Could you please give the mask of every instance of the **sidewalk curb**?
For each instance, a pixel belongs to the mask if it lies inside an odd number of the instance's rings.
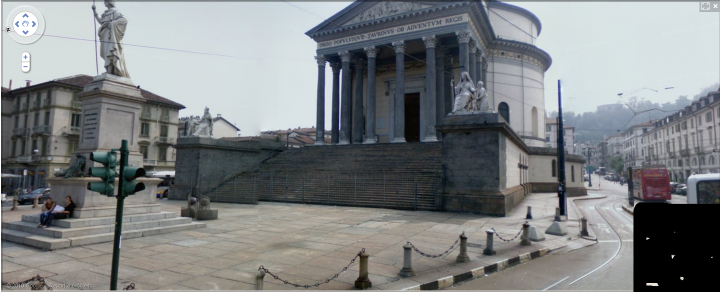
[[[583,198],[581,197],[573,199],[573,201],[578,200],[586,200],[599,199],[603,199],[607,197],[606,195],[601,195],[603,196],[595,197],[591,197]]]
[[[402,289],[400,291],[425,290],[439,290],[447,288],[459,283],[470,280],[483,277],[489,274],[495,273],[516,265],[547,255],[550,251],[546,247],[533,252],[521,254],[521,255],[497,262],[488,266],[476,268],[464,273],[452,276],[445,277],[431,282]]]
[[[631,215],[635,216],[634,215],[634,214],[633,210],[631,210],[623,204],[622,206],[623,210],[630,214]]]

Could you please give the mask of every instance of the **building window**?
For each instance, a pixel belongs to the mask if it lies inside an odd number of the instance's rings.
[[[80,127],[81,115],[79,114],[72,114],[71,121],[71,127]]]
[[[21,141],[21,154],[19,155],[25,155],[26,141],[27,140],[23,139]]]
[[[553,159],[552,162],[552,170],[551,174],[552,172],[552,177],[556,177],[557,176],[556,173],[557,169],[555,168],[557,168],[557,164],[556,160]]]
[[[43,156],[47,155],[47,138],[43,138],[42,140],[41,151],[41,155]]]
[[[149,124],[147,123],[142,123],[141,126],[141,131],[140,136],[148,137],[149,135]]]
[[[702,117],[698,117],[698,127],[702,125]]]
[[[33,139],[32,141],[32,145],[31,152],[34,156],[34,153],[35,155],[34,150],[37,149],[37,139]]]
[[[142,153],[144,159],[147,159],[148,157],[148,147],[146,146],[140,146],[140,153]]]
[[[549,131],[547,132],[551,131],[551,126],[549,125],[546,126],[546,131]]]
[[[700,164],[701,166],[705,165],[705,159],[704,157],[700,157]]]
[[[694,120],[695,119],[691,120],[691,128],[694,128]]]
[[[712,122],[712,111],[708,112],[706,114],[706,122]]]
[[[17,144],[20,141],[15,141],[13,142],[12,143],[11,155],[12,157],[16,156]]]
[[[574,165],[571,165],[571,181],[574,182],[575,182],[575,180]]]
[[[546,142],[550,142],[550,136],[546,136]]]
[[[507,123],[510,124],[509,107],[507,103],[503,102],[501,102],[498,107],[498,111],[500,115],[504,118]]]
[[[34,119],[33,122],[34,120],[33,126],[38,126],[39,124],[39,113],[35,113],[34,115]]]
[[[166,157],[167,149],[166,147],[159,147],[158,156],[158,161],[166,161]]]
[[[167,137],[168,135],[168,126],[161,126],[160,131],[161,129],[160,133],[160,137]]]
[[[697,164],[697,159],[695,158],[693,158],[692,163],[693,166],[696,166]]]
[[[715,161],[714,156],[710,156],[709,160],[709,164],[712,165],[716,164],[715,163]]]

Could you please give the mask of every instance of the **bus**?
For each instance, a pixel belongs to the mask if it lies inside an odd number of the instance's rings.
[[[606,171],[605,167],[599,167],[597,172],[599,176],[604,176],[606,173]]]
[[[633,183],[633,196],[638,199],[644,201],[651,201],[666,202],[672,199],[670,191],[670,179],[666,167],[663,165],[645,165],[641,168],[633,168],[631,176]]]
[[[152,177],[163,179],[163,181],[158,185],[156,193],[156,198],[167,198],[169,192],[169,188],[174,184],[175,171],[159,171],[161,172],[154,173]]]
[[[720,174],[715,173],[713,174],[706,174],[692,175],[688,178],[687,187],[687,204],[720,204]]]

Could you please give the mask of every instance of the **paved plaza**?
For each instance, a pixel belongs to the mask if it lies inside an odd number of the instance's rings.
[[[558,202],[556,193],[529,194],[508,217],[491,217],[480,215],[452,213],[261,202],[257,205],[213,203],[211,208],[219,210],[219,220],[203,221],[208,227],[188,231],[122,240],[118,288],[134,283],[137,290],[254,290],[257,271],[261,265],[284,280],[302,285],[312,285],[338,274],[363,247],[369,255],[369,272],[373,290],[401,290],[465,272],[537,250],[574,249],[596,243],[579,237],[578,212],[571,197],[568,201],[568,236],[545,235],[547,240],[520,247],[520,237],[507,243],[495,237],[496,256],[482,255],[486,242],[486,230],[493,227],[501,237],[510,239],[517,235],[525,221],[527,206],[532,206],[533,219],[529,222],[543,233],[552,222]],[[51,285],[68,284],[84,289],[108,289],[111,270],[112,242],[50,251],[42,250],[2,241],[2,279],[6,282],[20,282],[39,274]],[[413,267],[417,276],[406,278],[397,276],[403,264],[403,246],[409,240],[420,250],[428,254],[440,254],[452,246],[463,231],[468,237],[468,252],[471,262],[459,264],[454,263],[460,248],[456,248],[445,257],[427,258],[413,252]],[[354,289],[353,284],[358,277],[359,259],[334,280],[311,289],[330,290]],[[18,221],[22,215],[40,212],[27,205],[14,212],[3,206],[2,221]],[[284,284],[268,275],[264,282],[264,290],[304,289]],[[163,211],[178,212],[187,202],[160,200]],[[592,194],[581,199],[600,197]]]

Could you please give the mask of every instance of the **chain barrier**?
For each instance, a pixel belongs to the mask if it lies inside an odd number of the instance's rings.
[[[135,288],[135,283],[133,282],[129,284],[129,285],[122,289],[125,290],[134,290]]]
[[[2,287],[13,288],[22,287],[20,286],[26,285],[31,282],[36,281],[40,282],[40,284],[44,286],[47,290],[53,290],[53,288],[48,285],[45,281],[43,277],[41,277],[38,273],[38,275],[27,280],[20,282],[14,283],[10,283],[2,281],[1,283]]]
[[[317,287],[322,284],[328,283],[338,277],[342,273],[348,270],[348,269],[355,261],[361,254],[365,252],[364,247],[350,262],[350,263],[339,272],[332,277],[324,281],[311,285],[303,285],[292,283],[286,280],[282,279],[265,268],[261,265],[258,270],[258,271],[262,270],[273,277],[273,279],[278,280],[282,282],[287,285],[291,285],[295,287],[301,287],[306,289],[312,287]]]
[[[518,234],[513,238],[508,240],[502,238],[497,231],[496,232],[494,228],[489,229],[492,230],[499,239],[505,242],[509,242],[514,240],[521,234],[523,230],[521,226],[520,232],[519,230]]]
[[[460,237],[458,237],[458,238],[455,242],[449,249],[442,253],[437,255],[429,255],[419,250],[409,241],[407,241],[407,245],[408,244],[418,253],[423,256],[431,258],[436,258],[447,255],[448,254],[453,250],[460,240]],[[461,236],[464,235],[464,231],[461,235]]]

